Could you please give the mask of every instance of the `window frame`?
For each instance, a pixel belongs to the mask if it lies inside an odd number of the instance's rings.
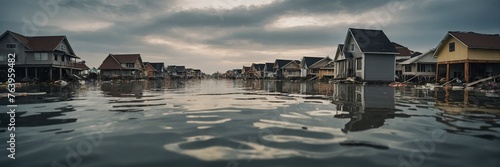
[[[16,49],[17,48],[17,44],[15,43],[7,43],[5,46],[6,49]],[[13,46],[14,47],[9,47],[9,46]]]
[[[450,42],[448,46],[449,50],[449,52],[454,52],[456,50],[456,46],[455,42]]]

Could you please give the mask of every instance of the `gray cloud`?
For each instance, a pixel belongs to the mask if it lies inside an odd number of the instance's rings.
[[[418,51],[425,51],[436,46],[447,31],[456,30],[490,33],[500,33],[500,14],[496,8],[500,5],[500,1],[490,0],[477,1],[425,0],[417,2],[405,0],[396,1],[386,0],[369,1],[365,0],[283,0],[264,5],[250,6],[236,6],[230,9],[217,8],[217,2],[226,2],[226,0],[215,1],[206,8],[184,8],[183,1],[143,1],[135,0],[111,1],[89,0],[85,1],[69,0],[60,0],[60,12],[54,18],[50,17],[48,25],[38,27],[38,35],[67,35],[75,51],[92,66],[98,66],[108,53],[140,53],[149,61],[163,61],[169,64],[181,64],[211,72],[237,68],[252,62],[271,62],[277,58],[289,57],[294,54],[298,60],[304,54],[311,54],[316,56],[333,55],[337,44],[343,42],[348,27],[366,28],[374,25],[367,22],[375,19],[355,20],[351,23],[329,24],[328,22],[337,20],[350,20],[350,18],[339,18],[349,16],[364,16],[370,18],[370,12],[389,13],[389,20],[375,25],[386,33],[390,39]],[[22,18],[31,19],[36,12],[44,12],[36,0],[3,1],[0,12],[0,31],[11,30],[21,33],[23,25]],[[319,19],[323,24],[317,25],[307,24],[298,27],[280,28],[271,25],[281,18],[286,18],[291,16],[304,16]],[[86,25],[110,24],[95,30],[77,31],[61,27],[78,23]],[[390,13],[386,5],[399,2],[406,8],[396,10],[396,13]],[[162,41],[158,43],[148,43],[147,37]],[[320,17],[331,17],[330,20],[321,20]]]

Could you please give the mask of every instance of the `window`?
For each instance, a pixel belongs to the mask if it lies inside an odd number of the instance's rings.
[[[63,44],[61,44],[61,49],[62,51],[66,51],[66,46]]]
[[[34,53],[34,59],[38,61],[48,60],[48,53]]]
[[[350,46],[350,48],[349,48],[351,52],[354,52],[355,50],[355,46],[353,42]]]
[[[404,66],[405,68],[405,72],[412,72],[412,66],[410,65],[406,65]]]
[[[7,49],[11,48],[15,48],[18,46],[14,43],[9,43],[11,44],[6,44],[6,48],[9,48]]]
[[[449,44],[449,52],[454,52],[455,50],[455,44],[456,43],[452,42],[450,43]]]
[[[0,55],[0,61],[6,61],[7,60],[7,56],[5,55]],[[16,55],[16,57],[17,57],[17,56]]]
[[[128,63],[127,62],[126,67],[130,68],[134,68],[134,63]]]
[[[58,61],[58,55],[55,55],[54,53],[54,60],[57,61]]]
[[[362,70],[362,58],[358,58],[357,60],[356,58],[356,70]]]
[[[61,55],[61,61],[64,62],[65,60],[65,56],[63,55]]]

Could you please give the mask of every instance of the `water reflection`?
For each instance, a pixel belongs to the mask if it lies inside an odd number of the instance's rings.
[[[55,108],[55,111],[44,111],[35,113],[31,113],[35,111],[29,111],[30,113],[26,111],[20,111],[16,112],[15,117],[16,122],[15,123],[16,127],[34,127],[52,125],[71,123],[78,121],[76,118],[55,118],[57,117],[66,115],[66,113],[76,111],[73,106],[62,106],[64,107]],[[7,127],[10,117],[10,115],[5,113],[0,113],[0,127],[5,128]]]
[[[333,116],[336,118],[349,119],[351,120],[346,124],[342,130],[346,133],[350,131],[361,131],[373,128],[378,128],[384,125],[385,119],[390,119],[395,117],[395,109],[394,88],[385,86],[363,85],[339,84],[335,84],[335,91],[333,98],[333,103],[337,105],[337,110],[347,112]]]
[[[435,106],[440,109],[446,112],[451,113],[487,113],[496,115],[500,117],[500,108],[499,110],[500,102],[500,98],[497,97],[497,93],[489,91],[473,90],[460,90],[440,89],[435,92]]]

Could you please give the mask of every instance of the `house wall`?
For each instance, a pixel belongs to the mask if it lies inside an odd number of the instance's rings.
[[[464,45],[459,41],[452,37],[445,41],[441,47],[441,48],[438,53],[436,53],[437,58],[437,62],[457,61],[458,60],[465,60],[467,59],[468,51],[467,47]],[[450,42],[455,42],[455,51],[451,52],[449,52],[449,43],[452,43]]]
[[[403,66],[403,75],[419,75],[434,76],[436,74],[435,67],[437,65],[433,64],[426,64],[426,70],[427,68],[431,69],[434,68],[433,70],[425,72],[418,72],[418,68],[416,63],[412,64],[410,64],[411,68],[411,72],[406,71],[406,70]],[[407,66],[409,65],[404,65]]]
[[[16,65],[24,65],[26,61],[25,60],[27,56],[25,52],[26,48],[23,44],[18,41],[12,35],[8,34],[1,39],[0,40],[0,55],[2,55],[7,56],[8,54],[15,53],[17,58]],[[14,43],[16,44],[16,48],[6,48],[6,44],[11,44],[9,43]],[[0,65],[7,65],[7,60],[3,61],[0,61]]]
[[[469,49],[468,54],[469,52],[469,59],[472,60],[485,60],[496,61],[500,61],[500,50],[486,49]]]
[[[366,54],[363,64],[364,64],[364,77],[363,79],[367,81],[394,81],[395,79],[395,73],[394,75],[395,67],[395,55],[381,54]]]

